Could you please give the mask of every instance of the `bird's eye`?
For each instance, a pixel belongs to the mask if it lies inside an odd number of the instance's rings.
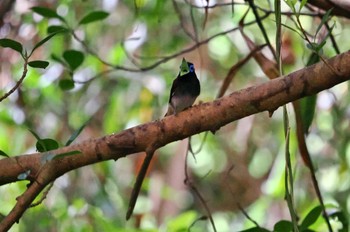
[[[194,72],[194,65],[192,63],[189,67],[190,71],[189,69],[190,72]]]

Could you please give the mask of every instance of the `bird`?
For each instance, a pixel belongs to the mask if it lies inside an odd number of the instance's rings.
[[[194,102],[200,93],[200,83],[197,77],[193,63],[187,62],[185,58],[183,58],[178,75],[172,84],[170,93],[168,110],[165,116],[175,115],[180,112],[192,106]]]

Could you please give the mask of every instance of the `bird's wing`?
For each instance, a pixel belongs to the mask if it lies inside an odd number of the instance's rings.
[[[169,104],[171,101],[171,99],[173,95],[174,95],[176,90],[178,86],[178,78],[176,78],[173,82],[171,88],[169,99]]]

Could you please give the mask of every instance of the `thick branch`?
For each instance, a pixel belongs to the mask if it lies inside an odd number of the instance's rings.
[[[171,142],[183,139],[195,134],[210,130],[214,131],[229,123],[252,114],[265,111],[273,112],[280,106],[306,96],[311,95],[350,79],[350,52],[345,52],[327,61],[327,65],[322,62],[276,79],[232,93],[228,96],[206,103],[195,106],[175,116],[170,116],[163,119],[141,125],[101,138],[88,140],[81,143],[48,152],[13,157],[0,160],[0,185],[18,181],[18,175],[31,170],[28,179],[33,182],[30,188],[35,192],[65,173],[83,166],[111,159],[116,160],[130,154],[159,148]],[[31,202],[22,202],[26,199],[34,199],[35,196],[20,198],[15,207],[10,213],[0,224],[0,228],[8,228],[15,222],[7,219],[14,218],[13,214],[21,215],[27,208],[18,206],[28,206]],[[54,155],[65,154],[74,151],[80,151],[80,154],[61,156],[53,159]],[[34,183],[37,188],[32,187]]]
[[[228,96],[210,102],[197,105],[175,116],[170,116],[166,118],[134,127],[115,134],[96,139],[88,140],[84,142],[41,154],[37,153],[29,155],[7,158],[0,160],[0,185],[18,181],[17,176],[31,169],[28,179],[33,181],[39,170],[46,173],[49,182],[69,171],[87,165],[110,159],[116,160],[127,155],[147,150],[149,148],[159,148],[171,142],[183,139],[202,132],[217,129],[229,123],[252,114],[265,111],[274,111],[280,106],[305,96],[311,95],[350,79],[350,52],[345,52],[327,61],[328,65],[321,62],[317,64],[276,79],[232,93]],[[72,151],[79,151],[82,153],[55,159],[50,158],[55,154],[62,154]],[[337,71],[337,76],[332,70]]]

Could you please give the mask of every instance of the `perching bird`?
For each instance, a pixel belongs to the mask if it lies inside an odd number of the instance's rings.
[[[171,89],[169,101],[169,107],[167,112],[165,116],[178,113],[191,106],[199,95],[200,93],[200,84],[195,73],[194,65],[183,58],[182,63],[180,67],[180,71],[177,77],[173,82]],[[149,165],[153,156],[154,152],[146,153],[146,156],[136,180],[131,196],[128,209],[126,216],[127,221],[131,217],[141,188],[142,183],[147,171]]]
[[[182,63],[180,67],[180,71],[177,77],[173,82],[171,89],[169,100],[169,105],[168,110],[165,116],[168,116],[172,114],[176,114],[184,110],[192,105],[200,93],[200,83],[196,75],[193,63],[187,62],[183,57]]]

